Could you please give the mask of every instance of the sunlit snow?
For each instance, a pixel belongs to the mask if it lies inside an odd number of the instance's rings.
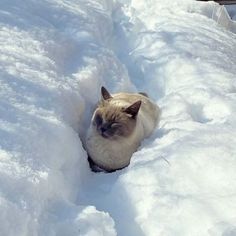
[[[7,236],[114,236],[236,236],[236,44],[235,7],[228,7],[229,17],[224,9],[214,2],[200,2],[192,0],[48,0],[7,1],[2,0],[0,6],[0,236]],[[127,91],[131,92],[144,91],[160,106],[162,113],[160,124],[151,137],[144,141],[138,151],[134,154],[128,167],[122,170],[109,174],[91,172],[87,160],[87,154],[82,145],[94,107],[99,99],[101,86],[105,86],[111,92]]]

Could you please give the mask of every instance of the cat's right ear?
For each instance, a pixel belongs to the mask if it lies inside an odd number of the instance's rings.
[[[142,102],[141,101],[141,100],[138,101],[134,103],[123,111],[130,115],[134,118],[136,117],[140,108]]]
[[[106,100],[112,98],[111,94],[108,92],[106,88],[102,86],[101,89],[101,94],[103,99]]]

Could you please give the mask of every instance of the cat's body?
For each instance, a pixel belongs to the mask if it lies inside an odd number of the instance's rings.
[[[129,163],[132,155],[140,145],[142,140],[150,135],[159,121],[160,111],[157,105],[152,102],[145,94],[119,93],[110,95],[106,89],[102,87],[102,99],[94,113],[91,124],[88,131],[86,139],[86,146],[89,156],[96,165],[107,171],[112,171],[126,167]]]

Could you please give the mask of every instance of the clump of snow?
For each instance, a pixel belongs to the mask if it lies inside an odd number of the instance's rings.
[[[172,235],[233,236],[236,231],[236,142],[234,137],[236,132],[236,85],[235,81],[236,61],[236,37],[234,31],[212,15],[218,5],[212,2],[206,3],[191,0],[159,1],[130,0],[114,1],[99,0],[88,1],[45,0],[36,2],[31,0],[23,4],[18,1],[5,1],[1,2],[0,21],[0,211],[0,235],[149,235]],[[87,155],[82,144],[94,107],[100,96],[100,88],[104,84],[111,92],[124,91],[146,91],[162,108],[162,116],[160,126],[133,156],[129,167],[111,174],[95,174],[90,171],[87,161]]]

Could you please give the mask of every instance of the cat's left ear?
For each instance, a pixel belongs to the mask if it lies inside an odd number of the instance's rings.
[[[131,115],[133,119],[134,118],[137,116],[137,115],[141,105],[141,100],[138,101],[134,103],[123,111],[126,112],[126,113]]]
[[[101,89],[101,94],[103,99],[106,100],[112,98],[111,94],[108,92],[106,88],[102,86]]]

